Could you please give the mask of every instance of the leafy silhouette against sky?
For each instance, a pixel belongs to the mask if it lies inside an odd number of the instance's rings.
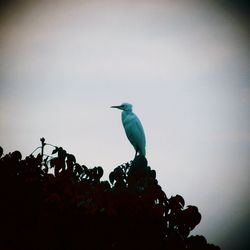
[[[184,198],[179,195],[167,197],[156,179],[156,172],[147,163],[147,159],[143,156],[138,156],[132,161],[117,167],[109,174],[109,181],[102,181],[103,171],[101,167],[88,168],[77,163],[74,155],[68,153],[61,147],[55,147],[50,156],[44,155],[43,151],[46,144],[42,137],[41,153],[35,156],[31,154],[24,159],[18,150],[3,156],[3,150],[0,146],[0,176],[1,204],[0,211],[2,232],[0,243],[0,249],[61,249],[120,249],[160,249],[196,249],[217,250],[221,248],[208,243],[205,237],[200,235],[192,236],[191,231],[201,222],[201,215],[196,206],[185,206]]]

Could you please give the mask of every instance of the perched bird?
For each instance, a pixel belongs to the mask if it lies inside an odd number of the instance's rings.
[[[144,156],[146,155],[145,147],[146,145],[146,141],[144,131],[141,123],[139,119],[132,111],[133,106],[128,103],[124,103],[119,106],[111,106],[111,108],[115,108],[123,110],[121,115],[123,126],[125,130],[127,137],[134,148],[136,152],[135,153],[135,158],[137,155],[137,153]]]

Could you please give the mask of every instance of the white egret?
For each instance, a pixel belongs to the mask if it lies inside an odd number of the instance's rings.
[[[132,105],[128,103],[124,103],[119,106],[111,106],[111,108],[115,108],[123,110],[121,116],[124,129],[126,133],[127,137],[134,148],[136,152],[135,153],[135,158],[137,154],[138,153],[144,156],[146,155],[146,149],[145,151],[146,141],[144,131],[144,130],[141,123],[139,119],[132,111]]]

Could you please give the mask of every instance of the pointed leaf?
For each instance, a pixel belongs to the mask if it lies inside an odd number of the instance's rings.
[[[52,154],[54,154],[58,152],[58,147],[56,147],[52,152]]]

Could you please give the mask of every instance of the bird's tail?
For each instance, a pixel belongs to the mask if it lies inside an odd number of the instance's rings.
[[[143,148],[139,150],[139,154],[144,156],[145,157],[146,156],[146,152],[145,148]]]

